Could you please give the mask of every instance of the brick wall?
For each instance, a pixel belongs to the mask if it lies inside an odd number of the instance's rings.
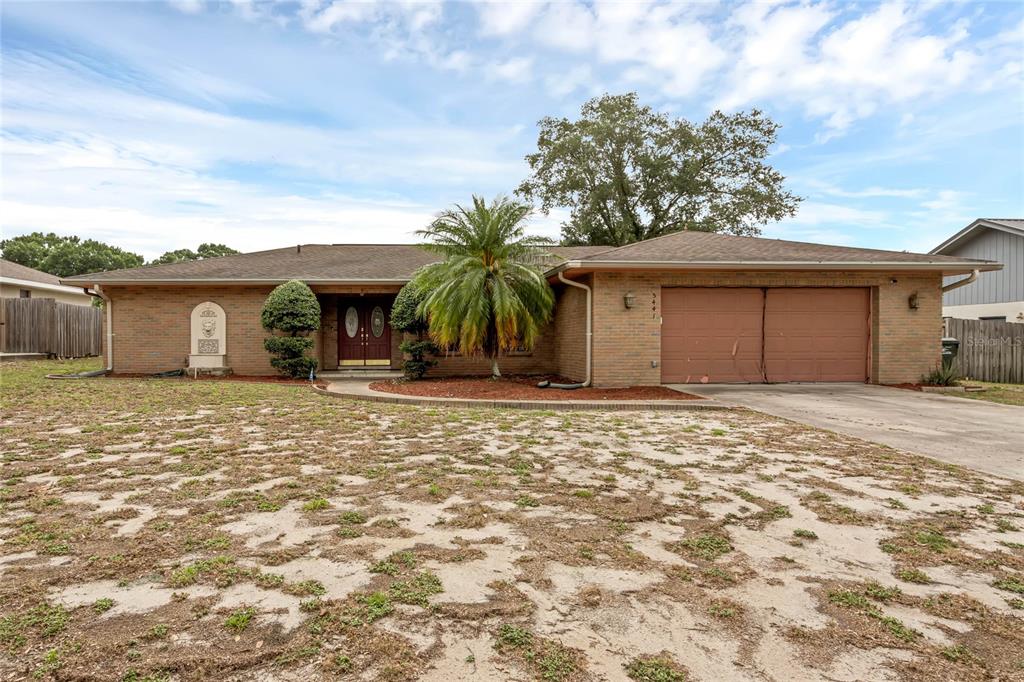
[[[872,292],[872,349],[873,381],[879,383],[917,382],[925,374],[941,364],[942,310],[941,275],[926,276],[905,274],[893,274],[882,277],[882,281]],[[908,298],[916,292],[918,300],[918,310],[909,309]],[[890,283],[891,278],[897,280],[896,284]]]
[[[226,364],[238,375],[273,375],[278,373],[270,364],[270,355],[263,349],[263,340],[269,335],[260,323],[260,312],[267,296],[273,287],[103,287],[113,301],[114,371],[121,373],[150,373],[187,367],[190,341],[190,313],[196,305],[205,301],[213,301],[223,307],[226,317]],[[322,313],[321,330],[313,334],[314,346],[311,355],[317,359],[321,368],[334,369],[337,365],[337,305],[334,295],[317,293]],[[393,357],[401,360],[397,348],[399,340],[393,339]],[[358,294],[360,289],[350,288]]]
[[[553,322],[544,329],[533,350],[527,353],[516,353],[500,356],[499,361],[499,368],[504,375],[523,374],[546,374],[554,371],[555,327]],[[459,354],[443,354],[436,358],[440,364],[429,370],[428,376],[475,375],[490,375],[491,371],[490,359],[480,356],[466,356]]]
[[[556,313],[553,323],[555,330],[554,371],[567,379],[578,382],[584,380],[586,373],[586,292],[582,289],[560,284],[556,289]],[[578,279],[580,283],[590,285],[593,279],[589,274]]]
[[[601,272],[594,276],[593,382],[598,386],[651,385],[660,383],[660,367],[652,367],[652,361],[660,361],[661,286],[859,286],[872,287],[871,381],[881,383],[913,382],[937,365],[940,359],[939,340],[941,333],[941,276],[897,273],[792,272],[738,273],[719,272],[689,273],[647,272],[627,273]],[[628,292],[635,296],[636,304],[631,310],[624,307],[623,296]],[[915,291],[918,295],[919,309],[910,310],[907,299]]]
[[[112,300],[114,371],[118,373],[150,373],[187,367],[190,344],[190,315],[193,308],[204,301],[213,301],[224,309],[226,316],[226,363],[237,374],[262,375],[277,374],[269,363],[270,356],[263,348],[263,340],[267,335],[260,322],[260,310],[272,287],[105,287],[105,291]]]
[[[589,275],[584,281],[593,285],[593,381],[596,386],[653,385],[660,383],[660,367],[651,367],[651,361],[660,361],[661,286],[863,286],[872,287],[871,380],[882,383],[914,382],[940,362],[938,339],[941,335],[941,276],[895,273],[701,273],[608,273]],[[209,299],[221,305],[227,316],[227,363],[237,374],[264,375],[275,374],[262,343],[267,334],[259,322],[259,312],[271,287],[105,287],[113,302],[114,372],[147,373],[186,367],[189,348],[189,316],[193,307]],[[500,364],[505,374],[557,373],[577,381],[585,375],[585,291],[558,285],[555,316],[532,353],[503,357]],[[318,291],[323,313],[322,330],[315,335],[316,356],[325,370],[337,367],[337,306],[332,294],[353,292],[335,287],[326,292]],[[451,355],[440,358],[440,365],[430,372],[435,375],[488,374],[491,367],[485,358]],[[401,367],[400,334],[392,333],[392,367]],[[628,311],[623,305],[623,294],[633,293],[637,303]],[[920,308],[911,311],[906,300],[916,291]]]

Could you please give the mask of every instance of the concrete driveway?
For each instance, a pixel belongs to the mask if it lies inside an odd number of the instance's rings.
[[[949,396],[865,384],[720,385],[672,385],[676,389],[800,422],[1005,477],[1024,479],[1024,408]]]

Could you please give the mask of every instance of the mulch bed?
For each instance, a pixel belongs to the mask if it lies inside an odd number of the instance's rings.
[[[371,390],[404,395],[427,397],[502,400],[676,400],[701,399],[700,396],[683,393],[661,386],[638,386],[623,388],[586,388],[567,390],[551,388],[541,389],[536,384],[543,380],[561,383],[573,383],[562,376],[510,376],[495,380],[488,377],[454,377],[432,378],[415,381],[394,380],[374,382],[369,385]]]
[[[884,386],[916,391],[923,391],[922,387],[937,388],[951,388],[932,384],[910,383],[899,383],[895,384],[883,384]],[[976,390],[982,390],[982,387],[967,385],[962,385],[967,391]]]

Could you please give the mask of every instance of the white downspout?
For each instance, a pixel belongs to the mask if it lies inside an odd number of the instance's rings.
[[[112,320],[112,301],[105,293],[100,285],[96,285],[95,292],[101,297],[104,302],[104,309],[106,328],[106,345],[107,361],[106,372],[112,372],[113,368],[113,343]]]
[[[592,363],[592,312],[591,314],[592,291],[590,286],[571,280],[565,278],[563,272],[559,270],[558,275],[559,281],[570,286],[586,290],[586,329],[585,362],[586,372],[582,387],[587,387],[591,385]]]
[[[941,288],[941,292],[945,293],[972,283],[976,281],[981,271],[975,268],[969,276],[964,279],[946,285]]]

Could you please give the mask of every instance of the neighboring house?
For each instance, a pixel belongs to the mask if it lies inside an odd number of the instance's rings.
[[[597,387],[692,382],[839,381],[889,383],[914,382],[940,363],[942,277],[1000,269],[999,263],[938,255],[916,254],[694,232],[681,232],[621,247],[555,247],[546,273],[556,292],[555,317],[532,352],[512,354],[501,362],[504,373],[552,373],[578,381],[589,375]],[[414,245],[305,245],[198,261],[144,267],[63,279],[64,284],[94,287],[108,300],[108,365],[117,373],[148,373],[181,368],[187,363],[193,336],[190,315],[217,315],[215,303],[224,311],[226,364],[239,374],[266,375],[274,373],[262,344],[267,334],[260,325],[260,308],[272,287],[293,278],[305,281],[316,293],[323,312],[313,351],[322,368],[400,366],[403,357],[386,320],[395,294],[417,269],[437,257]],[[431,373],[490,373],[484,359],[448,354]]]
[[[0,259],[0,298],[51,298],[64,303],[83,305],[92,305],[92,297],[83,291],[82,287],[61,285],[59,277],[6,260]]]
[[[980,274],[978,280],[973,285],[948,291],[943,298],[943,316],[956,318],[991,320],[1024,323],[1024,219],[978,219],[931,251],[931,253],[964,258],[993,260],[1004,264],[1004,269]]]

